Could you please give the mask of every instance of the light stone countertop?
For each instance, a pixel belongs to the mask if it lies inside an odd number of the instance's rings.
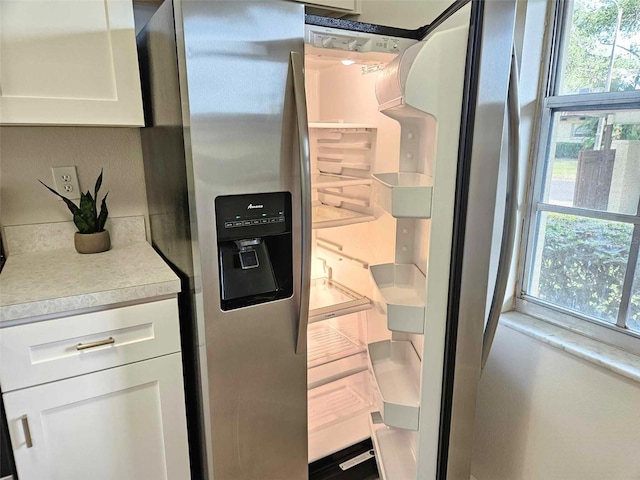
[[[180,280],[147,242],[142,241],[124,246],[115,246],[107,252],[87,255],[78,254],[75,250],[67,249],[32,252],[10,255],[0,275],[0,328],[40,319],[44,316],[60,316],[66,312],[95,308],[128,302],[138,302],[153,298],[175,294],[180,291]]]

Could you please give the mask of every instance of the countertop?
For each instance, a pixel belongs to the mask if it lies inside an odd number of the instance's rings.
[[[180,280],[147,242],[138,242],[123,246],[115,246],[109,251],[97,254],[81,255],[71,249],[64,249],[22,253],[9,256],[0,276],[0,328],[40,319],[44,316],[60,316],[66,312],[96,308],[128,302],[143,301],[147,299],[175,294],[180,291]]]

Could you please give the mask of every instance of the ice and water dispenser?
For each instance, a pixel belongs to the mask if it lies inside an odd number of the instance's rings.
[[[215,198],[215,205],[221,304],[222,310],[230,310],[289,297],[293,292],[292,222],[291,215],[291,196],[289,192],[268,193],[222,196]]]

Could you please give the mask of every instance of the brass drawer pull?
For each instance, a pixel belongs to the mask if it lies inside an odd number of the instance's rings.
[[[113,337],[109,337],[108,339],[103,340],[94,342],[86,343],[81,343],[77,344],[76,348],[79,352],[80,351],[97,347],[106,345],[113,344],[115,343],[115,339]]]
[[[25,443],[27,448],[32,448],[33,444],[30,430],[27,415],[23,415],[20,419],[22,424],[22,426],[24,433],[25,439]]]

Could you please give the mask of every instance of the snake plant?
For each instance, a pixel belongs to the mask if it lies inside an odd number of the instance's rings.
[[[102,199],[99,215],[97,211],[97,203],[98,192],[102,183],[103,172],[101,172],[95,184],[93,196],[89,190],[85,193],[81,193],[80,203],[77,205],[73,202],[59,193],[55,190],[39,180],[38,181],[49,190],[63,200],[72,214],[74,223],[81,234],[87,234],[98,233],[104,231],[104,227],[107,219],[108,213],[106,202],[108,191]]]

